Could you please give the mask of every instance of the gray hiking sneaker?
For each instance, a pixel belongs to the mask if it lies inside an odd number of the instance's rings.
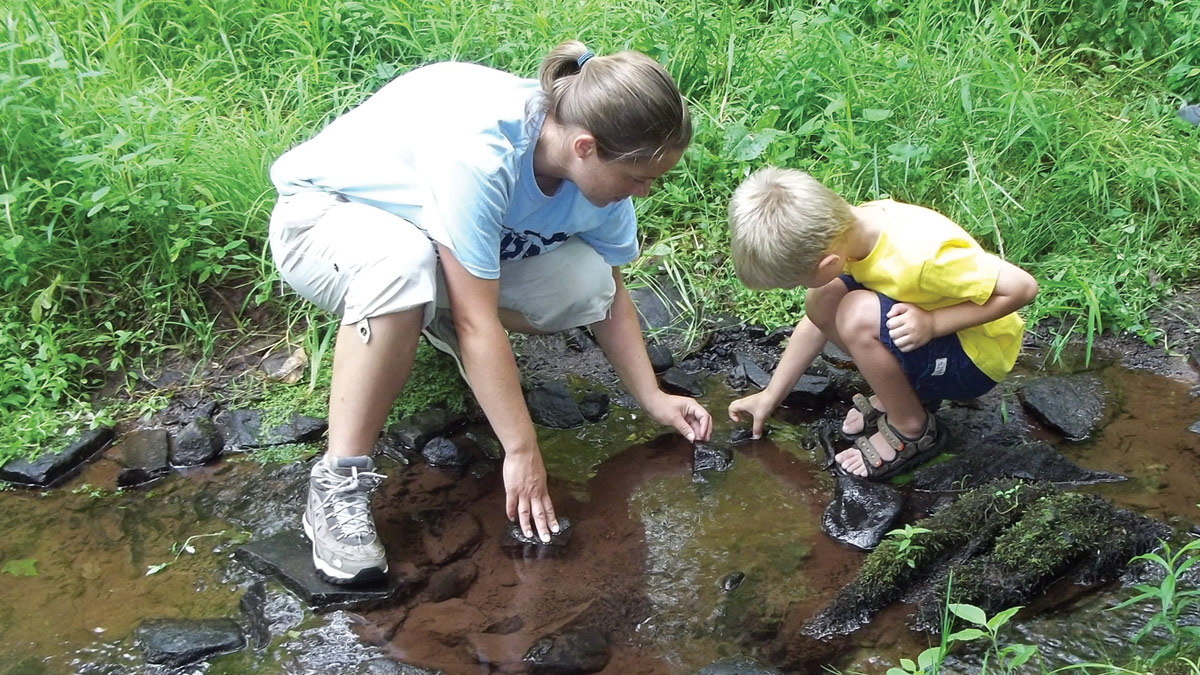
[[[464,382],[469,383],[459,352],[459,345],[457,337],[449,310],[444,308],[437,308],[431,323],[422,332],[431,345],[452,357]]]
[[[312,543],[314,565],[319,575],[328,582],[339,584],[357,584],[383,581],[388,568],[384,549],[378,538],[369,507],[368,495],[385,476],[374,472],[374,462],[369,456],[333,458],[326,456],[316,462],[311,470],[306,509],[303,516],[304,531]]]

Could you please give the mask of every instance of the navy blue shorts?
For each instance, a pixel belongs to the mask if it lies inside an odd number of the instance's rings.
[[[887,327],[888,313],[896,301],[881,293],[876,292],[880,302],[880,320],[879,339],[897,359],[903,371],[922,402],[935,402],[943,399],[956,400],[967,400],[979,397],[994,388],[997,383],[981,371],[965,353],[956,334],[939,337],[912,351],[902,352],[893,342]],[[844,274],[839,276],[850,291],[863,289],[870,290],[850,276]]]

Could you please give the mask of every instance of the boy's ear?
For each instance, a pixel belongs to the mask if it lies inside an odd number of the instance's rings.
[[[844,265],[844,261],[843,256],[837,253],[827,253],[822,257],[818,263],[817,269],[818,273],[828,272],[832,269],[836,269],[840,271]]]

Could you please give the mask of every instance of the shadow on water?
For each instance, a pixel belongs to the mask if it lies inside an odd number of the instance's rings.
[[[729,471],[693,476],[690,445],[676,436],[664,436],[638,412],[615,407],[605,421],[578,431],[541,431],[556,509],[573,523],[574,535],[566,556],[536,560],[514,557],[498,545],[505,526],[500,471],[477,478],[384,462],[389,477],[374,499],[376,517],[394,569],[438,570],[452,565],[469,566],[470,583],[445,597],[426,588],[384,608],[317,615],[272,582],[266,608],[273,638],[265,648],[213,658],[203,672],[368,672],[380,656],[448,673],[519,672],[523,654],[538,638],[576,624],[594,625],[606,632],[613,648],[605,673],[691,673],[721,657],[744,654],[771,664],[788,627],[818,611],[857,571],[865,554],[839,545],[820,532],[820,518],[834,487],[806,427],[818,414],[788,410],[767,439],[736,447]],[[228,459],[216,467],[175,474],[142,489],[114,492],[116,464],[101,458],[65,485],[47,492],[0,491],[0,565],[0,672],[153,672],[129,638],[136,624],[147,618],[239,618],[238,602],[245,589],[259,577],[232,560],[230,552],[241,540],[272,535],[298,520],[306,465],[264,467]],[[1200,436],[1187,430],[1200,416],[1200,405],[1183,382],[1112,366],[1098,373],[1119,402],[1102,432],[1086,442],[1066,443],[1038,429],[1077,465],[1125,474],[1131,481],[1088,488],[1117,504],[1188,529],[1200,502]],[[1038,615],[1018,620],[1015,639],[1038,645],[1046,665],[1127,656],[1126,637],[1146,620],[1145,611],[1103,612],[1130,593],[1113,587],[1082,595],[1063,592]],[[890,608],[830,652],[824,662],[844,672],[880,673],[927,646],[929,638],[908,631],[906,607]],[[714,377],[704,400],[719,425],[713,437],[723,441],[731,430],[723,412],[735,394]],[[1037,427],[1008,395],[1009,424]],[[462,549],[446,553],[444,543],[462,535]],[[193,553],[180,550],[190,536]]]

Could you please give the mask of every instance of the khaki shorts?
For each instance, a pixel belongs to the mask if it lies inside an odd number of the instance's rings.
[[[273,258],[283,280],[302,297],[339,316],[342,324],[357,324],[365,319],[422,307],[424,314],[423,327],[429,324],[437,307],[449,307],[435,245],[412,223],[389,212],[326,192],[314,191],[281,197],[271,215],[269,238]],[[499,307],[520,312],[533,327],[544,332],[554,332],[607,319],[616,289],[611,268],[587,243],[574,236],[550,252],[520,260],[501,262]]]

